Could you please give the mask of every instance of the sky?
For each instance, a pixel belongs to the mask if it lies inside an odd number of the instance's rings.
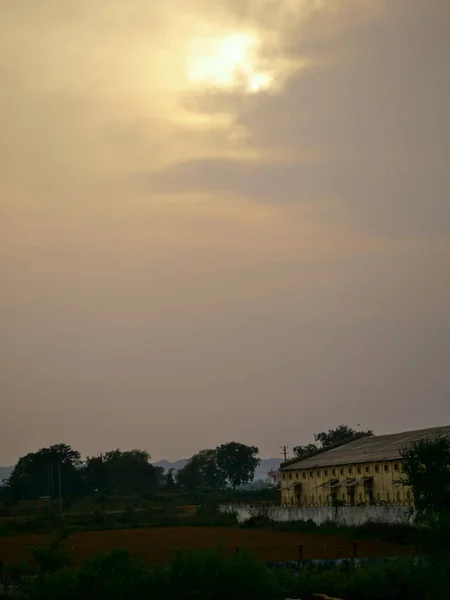
[[[114,448],[148,450],[153,458],[175,460],[231,440],[257,445],[262,456],[280,456],[280,446],[309,443],[314,433],[342,424],[385,433],[450,423],[450,35],[449,0],[111,0],[0,0],[0,409],[0,464],[12,464],[22,455],[52,443],[66,442],[87,456]]]

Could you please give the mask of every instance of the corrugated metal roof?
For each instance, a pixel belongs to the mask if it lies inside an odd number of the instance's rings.
[[[353,441],[338,447],[287,465],[279,470],[286,471],[307,468],[321,467],[378,461],[393,460],[400,458],[400,451],[406,446],[421,438],[434,438],[440,435],[450,435],[450,425],[399,433],[365,437]]]

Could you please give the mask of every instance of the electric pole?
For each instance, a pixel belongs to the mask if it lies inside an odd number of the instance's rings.
[[[285,445],[281,447],[281,450],[283,454],[284,458],[284,462],[288,461],[287,460],[287,457],[288,447]]]
[[[62,463],[58,462],[58,477],[59,495],[60,513],[62,516],[62,494],[61,475],[61,464]]]

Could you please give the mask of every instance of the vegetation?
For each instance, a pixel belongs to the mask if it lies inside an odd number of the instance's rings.
[[[1,490],[1,502],[35,501],[39,499],[62,500],[65,509],[79,497],[95,495],[97,505],[102,512],[106,512],[112,496],[139,496],[150,498],[162,491],[173,493],[195,493],[196,497],[194,502],[198,503],[199,495],[226,490],[231,487],[235,490],[253,480],[256,468],[260,461],[257,447],[231,442],[214,449],[202,450],[191,458],[177,474],[172,470],[165,474],[162,468],[152,465],[149,454],[142,450],[121,451],[117,449],[98,456],[88,457],[83,464],[80,453],[65,444],[57,444],[22,457]]]
[[[252,481],[254,477],[255,471],[261,460],[257,456],[259,451],[257,447],[253,446],[247,446],[243,444],[234,442],[230,442],[219,446],[216,450],[216,459],[219,470],[222,472],[226,480],[235,489],[239,486],[246,484]]]
[[[337,565],[317,567],[305,565],[300,569],[270,568],[258,562],[245,550],[230,554],[221,547],[208,551],[194,551],[178,553],[168,567],[149,567],[141,558],[132,556],[124,550],[116,550],[93,557],[77,568],[66,568],[64,558],[38,564],[32,579],[26,571],[15,570],[14,577],[19,596],[25,600],[121,600],[151,598],[157,600],[187,599],[198,600],[248,600],[258,598],[269,600],[303,597],[307,594],[322,593],[349,600],[436,600],[447,597],[450,576],[445,564],[427,559],[418,560],[412,558],[373,562],[356,566],[350,561]]]
[[[121,494],[146,493],[153,492],[158,488],[160,473],[150,462],[150,457],[147,452],[140,450],[134,450],[123,452],[118,449],[96,457],[88,457],[82,474],[89,492],[97,492]]]
[[[399,483],[412,488],[415,505],[421,516],[425,513],[439,514],[450,510],[450,437],[439,437],[433,440],[425,439],[417,440],[410,446],[402,450],[403,468],[402,478]]]
[[[211,449],[201,451],[193,456],[181,470],[177,474],[176,480],[180,487],[193,491],[196,490],[200,491],[203,490],[222,488],[226,480],[224,474],[218,466],[217,461],[216,451]]]
[[[56,444],[47,448],[43,448],[34,453],[30,453],[20,458],[10,477],[6,480],[6,485],[10,498],[14,500],[21,499],[35,499],[41,496],[56,497],[58,493],[59,481],[64,479],[64,488],[68,494],[75,494],[81,492],[79,474],[77,469],[81,464],[81,454],[66,444]]]
[[[260,462],[258,456],[258,448],[235,442],[230,442],[213,449],[203,450],[193,456],[183,468],[178,472],[176,480],[181,488],[200,491],[221,489],[228,484],[234,489],[240,486],[247,484],[253,480],[256,468]]]
[[[321,432],[314,435],[315,444],[299,445],[294,447],[293,450],[294,457],[301,457],[320,450],[324,450],[337,444],[351,440],[354,436],[373,435],[373,430],[361,431],[357,431],[345,425],[340,425],[334,429],[330,429],[326,432]]]

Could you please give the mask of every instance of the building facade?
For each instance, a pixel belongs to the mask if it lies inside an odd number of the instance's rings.
[[[364,436],[337,447],[286,462],[280,466],[281,484],[281,503],[285,506],[318,506],[345,505],[352,506],[372,504],[412,505],[414,500],[411,490],[402,483],[402,469],[401,450],[420,438],[434,438],[440,435],[450,435],[450,426],[379,436]]]

